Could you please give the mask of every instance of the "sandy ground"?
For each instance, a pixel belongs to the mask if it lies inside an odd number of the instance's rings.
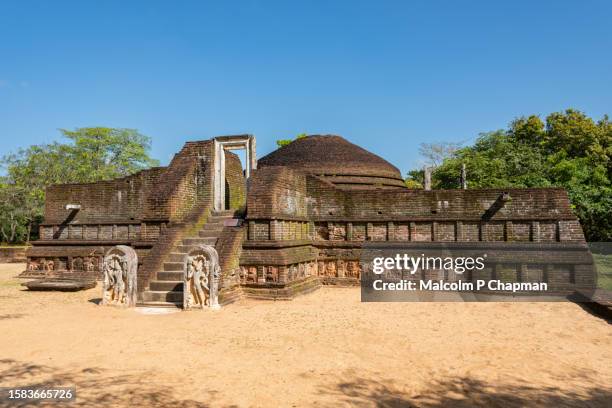
[[[290,302],[242,301],[215,312],[207,311],[146,315],[138,311],[98,306],[100,288],[74,293],[24,291],[14,277],[24,265],[0,265],[0,386],[77,386],[77,406],[141,406],[145,407],[192,406],[407,406],[437,407],[442,406],[612,406],[612,331],[609,323],[573,303],[421,303],[361,304],[358,289],[325,288]]]

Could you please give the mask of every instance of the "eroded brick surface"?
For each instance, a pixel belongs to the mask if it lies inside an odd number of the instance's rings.
[[[357,283],[361,272],[359,261],[364,242],[401,243],[405,246],[442,243],[449,246],[473,245],[477,248],[520,248],[510,258],[478,273],[505,279],[545,280],[563,288],[588,279],[588,259],[575,266],[567,266],[574,258],[563,261],[565,248],[584,245],[584,237],[580,224],[572,211],[566,191],[560,188],[437,190],[409,190],[401,186],[399,171],[387,162],[343,140],[321,137],[293,144],[261,159],[257,170],[252,172],[247,196],[239,158],[228,152],[226,158],[226,177],[230,208],[245,219],[243,226],[224,229],[218,242],[223,268],[223,288],[235,290],[239,285],[252,296],[290,297],[302,290],[312,290],[318,282],[341,285]],[[208,141],[188,142],[167,167],[150,169],[125,178],[96,183],[53,186],[47,189],[45,221],[40,230],[40,239],[28,253],[28,276],[100,276],[99,257],[112,245],[123,244],[135,247],[139,256],[138,286],[143,290],[182,239],[205,225],[213,206],[214,142]],[[66,204],[81,204],[81,211],[73,212],[65,209]]]

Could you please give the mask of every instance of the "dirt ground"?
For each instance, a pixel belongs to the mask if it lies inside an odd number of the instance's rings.
[[[573,303],[409,303],[361,304],[358,288],[325,288],[290,302],[242,301],[219,310],[146,314],[141,310],[97,306],[101,287],[81,292],[29,292],[18,286],[22,281],[14,278],[24,265],[0,265],[0,386],[77,386],[77,406],[89,407],[120,406],[166,407],[171,406],[364,406],[396,407],[497,406],[612,406],[612,325]]]

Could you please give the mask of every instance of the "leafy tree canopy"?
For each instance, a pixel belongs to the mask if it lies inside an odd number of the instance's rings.
[[[537,116],[520,117],[511,122],[508,129],[480,134],[474,145],[457,149],[434,170],[432,180],[433,188],[458,188],[461,165],[466,164],[468,188],[507,187],[538,187],[559,186],[567,189],[576,214],[580,219],[589,241],[612,241],[612,126],[607,116],[596,122],[580,111],[569,109],[564,112],[551,113],[544,122]],[[408,174],[407,185],[417,187],[422,178],[422,171],[414,170]]]
[[[70,130],[60,129],[61,134],[68,139],[68,143],[54,143],[43,145],[34,145],[3,157],[0,163],[5,168],[7,175],[0,180],[0,240],[8,242],[21,242],[29,240],[32,228],[42,217],[44,205],[44,191],[47,186],[54,184],[92,182],[126,176],[159,163],[148,156],[152,140],[133,129],[97,127]]]

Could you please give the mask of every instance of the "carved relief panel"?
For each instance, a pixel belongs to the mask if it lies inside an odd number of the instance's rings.
[[[207,306],[211,308],[216,309],[220,307],[218,301],[218,291],[220,276],[220,268],[218,254],[214,247],[206,245],[200,245],[193,248],[185,257],[184,263],[183,306],[185,310],[196,308],[204,309]]]
[[[103,271],[104,277],[103,284],[102,305],[118,305],[130,307],[135,307],[137,300],[137,278],[138,258],[136,252],[129,246],[120,245],[112,248],[108,251],[104,257],[103,266]],[[83,267],[92,270],[96,267],[92,260],[96,258],[87,257],[83,262]]]

